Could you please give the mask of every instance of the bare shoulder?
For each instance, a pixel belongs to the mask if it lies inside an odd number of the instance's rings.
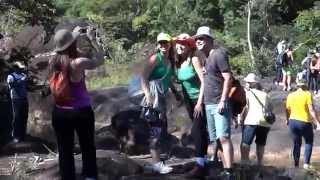
[[[85,57],[78,57],[80,58],[76,58],[73,62],[73,64],[77,66],[78,65],[82,65],[80,64],[86,63],[90,61],[90,59]]]
[[[143,64],[144,64],[144,68],[151,68],[157,65],[157,63],[158,63],[156,54],[154,54],[150,56]]]
[[[193,64],[197,63],[201,63],[201,59],[197,56],[193,56],[191,59]]]
[[[75,59],[74,59],[71,64],[74,67],[72,68],[79,69],[87,69],[91,66],[93,65],[89,65],[94,61],[91,61],[91,59],[84,57],[79,57]]]
[[[154,54],[150,56],[149,61],[150,64],[154,64],[157,63],[157,56],[158,55]]]

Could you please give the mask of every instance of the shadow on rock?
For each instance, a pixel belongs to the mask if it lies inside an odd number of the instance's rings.
[[[12,142],[10,142],[3,146],[0,151],[1,152],[1,156],[5,156],[12,155],[16,153],[34,153],[45,154],[49,153],[55,149],[55,144],[51,143],[47,141],[37,137],[27,136],[25,141],[16,143]]]

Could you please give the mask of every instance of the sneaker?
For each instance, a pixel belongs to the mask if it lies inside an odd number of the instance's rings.
[[[173,168],[169,166],[165,165],[162,161],[157,163],[156,163],[152,165],[150,166],[152,167],[150,167],[152,171],[162,174],[167,174],[171,172],[172,172]]]
[[[289,86],[288,85],[287,91],[291,91],[291,87]]]
[[[219,174],[219,176],[221,179],[228,180],[235,180],[236,179],[234,175],[233,174],[226,171],[223,171],[223,172]]]
[[[285,87],[283,87],[283,91],[286,91],[288,89]]]
[[[20,143],[21,141],[21,140],[17,138],[13,138],[12,141],[13,144]]]
[[[310,165],[308,164],[304,164],[303,167],[303,169],[308,170],[310,169]]]
[[[194,168],[190,171],[187,173],[186,173],[184,177],[188,179],[189,178],[193,178],[191,179],[198,178],[204,178],[206,176],[205,167],[203,167],[197,164],[195,164]]]
[[[94,178],[85,177],[84,180],[96,180],[98,179]]]

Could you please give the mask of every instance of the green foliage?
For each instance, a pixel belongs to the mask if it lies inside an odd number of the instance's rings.
[[[256,57],[256,72],[263,76],[267,76],[274,75],[275,73],[274,59],[272,58],[273,52],[269,49],[262,46],[259,50],[255,50],[256,54],[255,59]]]
[[[240,75],[238,74],[245,75],[249,73],[252,72],[251,66],[248,66],[248,62],[250,58],[249,54],[247,53],[242,53],[244,54],[240,54],[231,58],[230,61],[231,68],[234,73]]]
[[[91,79],[87,82],[88,89],[92,90],[106,88],[106,87],[121,86],[127,85],[131,79],[132,75],[132,63],[124,64],[115,64],[111,62],[106,62],[104,66],[105,66],[107,72],[107,76],[105,77],[99,77]]]
[[[248,0],[127,0],[46,0],[26,0],[22,1],[16,0],[8,0],[0,6],[0,20],[4,22],[0,25],[0,31],[9,32],[13,34],[17,32],[26,24],[42,24],[48,29],[53,29],[56,19],[62,16],[78,17],[96,25],[99,29],[100,39],[108,56],[114,65],[119,64],[129,64],[136,59],[138,51],[145,43],[154,42],[156,35],[163,30],[174,36],[184,32],[193,35],[199,26],[207,25],[213,28],[216,41],[224,46],[230,56],[232,67],[238,73],[258,72],[262,75],[269,75],[273,73],[273,65],[272,52],[279,40],[286,39],[294,46],[295,63],[299,64],[309,48],[314,48],[320,40],[319,32],[320,18],[320,2],[313,0],[296,1],[290,0],[252,0],[248,7]],[[256,62],[256,68],[251,70],[251,63],[248,52],[247,31],[247,12],[249,6],[252,13],[250,25],[251,29],[250,34]],[[113,79],[111,84],[117,84],[122,81],[121,77]]]
[[[57,16],[56,7],[51,0],[36,0],[38,1],[30,0],[25,0],[21,1],[15,0],[10,0],[1,2],[0,7],[0,20],[1,18],[0,32],[5,32],[8,34],[14,34],[20,31],[23,26],[28,25],[43,25],[46,31],[51,32],[55,23],[55,19]]]

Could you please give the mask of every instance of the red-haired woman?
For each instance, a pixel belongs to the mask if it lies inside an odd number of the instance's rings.
[[[192,121],[192,125],[191,134],[195,147],[196,164],[194,168],[187,175],[188,177],[192,177],[196,178],[205,176],[205,157],[207,153],[208,141],[208,136],[206,126],[207,123],[204,111],[203,100],[204,87],[203,84],[203,67],[202,62],[200,59],[200,54],[196,55],[196,47],[195,42],[189,35],[184,33],[179,35],[176,40],[176,73],[177,79],[181,82],[184,99],[189,116]]]

